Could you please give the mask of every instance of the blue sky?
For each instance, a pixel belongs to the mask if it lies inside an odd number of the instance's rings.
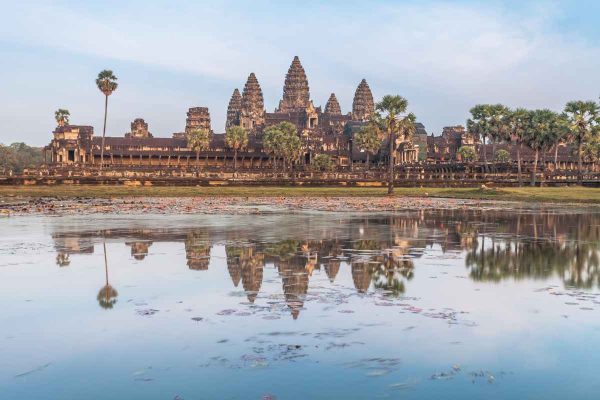
[[[108,135],[121,135],[129,130],[129,123],[136,117],[145,118],[156,137],[183,130],[186,110],[192,106],[209,106],[215,132],[223,131],[227,103],[234,88],[242,89],[249,72],[255,72],[264,91],[266,110],[273,110],[281,97],[284,77],[294,55],[298,55],[304,65],[315,105],[324,105],[330,93],[335,91],[344,112],[350,111],[353,93],[360,80],[366,77],[377,100],[386,94],[400,94],[409,100],[410,107],[430,133],[439,134],[443,126],[465,123],[470,106],[484,102],[500,102],[510,106],[561,109],[566,101],[577,99],[597,100],[600,93],[600,1],[403,1],[207,2],[97,1],[7,2],[2,6],[4,19],[0,27],[0,105],[0,142],[24,141],[38,146],[49,142],[54,123],[53,114],[58,107],[70,109],[72,123],[94,125],[97,134],[102,133],[103,99],[93,82],[100,69],[112,69],[119,78],[119,88],[109,100]]]

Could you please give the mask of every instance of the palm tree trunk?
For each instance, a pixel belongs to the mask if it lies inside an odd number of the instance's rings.
[[[518,171],[518,180],[519,186],[522,186],[523,185],[522,178],[522,166],[521,153],[522,143],[519,143],[518,147],[517,145],[517,151]]]
[[[234,151],[234,177],[235,177],[237,169],[237,148],[235,148]]]
[[[496,140],[492,141],[492,149],[493,165],[492,167],[495,173],[495,171],[497,162],[495,157],[496,157]]]
[[[536,177],[539,151],[536,149],[535,153],[534,166],[532,175],[531,180],[531,186],[535,186],[536,181]]]
[[[578,144],[578,168],[577,181],[578,185],[582,185],[582,140],[580,140]]]
[[[367,170],[369,170],[370,169],[369,156],[370,155],[368,151],[367,153],[367,157],[366,161],[367,165]]]
[[[389,155],[389,160],[388,183],[388,195],[393,194],[394,190],[394,164],[395,142],[395,137],[394,130],[390,128],[390,132]]]
[[[558,151],[558,142],[555,146],[554,163],[554,169],[556,170],[558,169],[557,165]]]
[[[105,112],[104,117],[103,134],[101,144],[101,160],[100,169],[104,168],[103,167],[103,160],[105,144],[106,123],[107,121],[107,109],[108,95],[105,95]]]
[[[484,169],[486,173],[487,171],[487,167],[488,163],[487,158],[486,143],[486,138],[484,135],[482,142],[483,155],[484,165]]]

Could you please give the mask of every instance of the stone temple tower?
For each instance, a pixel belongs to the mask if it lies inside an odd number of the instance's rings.
[[[362,79],[356,90],[355,95],[353,100],[352,113],[352,119],[356,121],[367,121],[373,113],[375,108],[374,103],[373,96],[368,84],[365,79]]]
[[[186,121],[185,133],[189,133],[190,130],[195,129],[205,129],[211,132],[211,123],[209,111],[208,107],[193,107],[188,109]]]
[[[240,125],[245,128],[251,130],[264,124],[264,116],[265,112],[264,107],[264,100],[262,90],[258,81],[254,73],[251,73],[248,78],[243,90],[241,102]]]
[[[283,98],[279,104],[278,112],[286,112],[303,110],[309,107],[310,101],[309,87],[307,77],[303,67],[300,62],[298,56],[295,56],[286,75],[283,91]]]
[[[326,104],[325,108],[324,113],[330,115],[341,115],[341,108],[337,99],[334,93],[331,93],[331,94]]]
[[[242,106],[242,97],[238,89],[236,88],[233,93],[229,103],[227,111],[226,128],[240,124],[240,114]]]

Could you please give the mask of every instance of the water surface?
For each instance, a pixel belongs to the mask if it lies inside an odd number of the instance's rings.
[[[238,215],[15,217],[0,220],[0,399],[318,399],[525,398],[532,399],[597,398],[600,391],[600,214],[587,211],[443,211],[429,210],[390,214],[317,213]]]

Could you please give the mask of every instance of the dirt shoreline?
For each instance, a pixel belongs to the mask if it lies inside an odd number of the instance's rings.
[[[275,212],[293,212],[306,211],[329,212],[382,212],[416,210],[508,210],[512,209],[525,210],[555,209],[570,210],[589,208],[591,205],[577,204],[535,203],[512,202],[497,200],[483,200],[444,198],[409,197],[240,197],[160,197],[76,198],[63,199],[57,198],[3,198],[0,203],[0,216],[40,215],[124,214],[128,215],[155,214],[261,214]]]

